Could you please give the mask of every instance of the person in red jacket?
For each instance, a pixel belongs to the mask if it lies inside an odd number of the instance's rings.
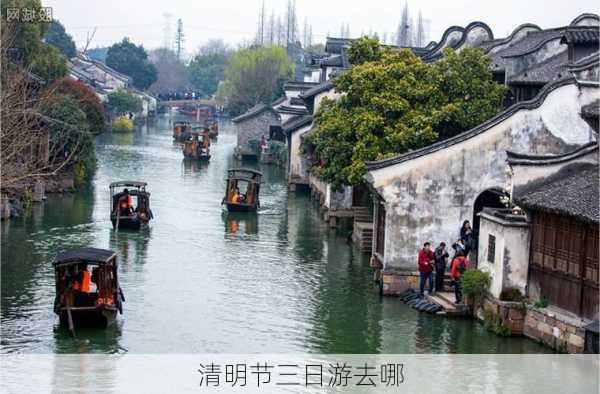
[[[463,251],[459,251],[452,261],[451,266],[451,275],[454,283],[455,299],[456,299],[455,303],[458,304],[462,302],[462,285],[460,279],[463,273],[468,269],[469,265],[469,261],[465,256]]]
[[[434,254],[432,250],[429,242],[425,242],[423,248],[419,251],[418,256],[418,268],[420,275],[420,295],[422,296],[424,293],[425,281],[428,281],[429,285],[429,294],[433,293],[433,278]]]

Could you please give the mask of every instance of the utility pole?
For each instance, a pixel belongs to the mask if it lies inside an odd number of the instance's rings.
[[[183,44],[185,40],[184,38],[183,27],[182,19],[180,17],[177,22],[177,30],[175,39],[176,49],[177,59],[181,61],[181,55],[183,48]]]

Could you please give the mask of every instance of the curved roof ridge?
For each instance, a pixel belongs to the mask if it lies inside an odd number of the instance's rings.
[[[575,26],[582,20],[588,18],[594,19],[600,22],[600,18],[597,14],[593,13],[582,13],[572,20],[569,26]]]
[[[539,107],[545,100],[549,93],[558,88],[571,84],[577,84],[576,78],[570,76],[545,85],[533,99],[516,103],[493,117],[471,129],[467,130],[447,139],[436,142],[428,146],[412,151],[400,154],[390,158],[376,161],[370,161],[366,163],[368,170],[375,170],[414,159],[437,151],[467,140],[484,132],[508,118],[521,109],[534,109]]]
[[[510,35],[502,39],[499,39],[499,41],[495,43],[487,49],[487,52],[498,46],[503,45],[512,41],[517,34],[522,30],[526,28],[534,28],[538,30],[536,31],[542,31],[542,28],[535,24],[531,23],[523,23],[518,26],[514,29],[513,30]],[[521,37],[521,39],[523,38],[525,37]]]
[[[599,147],[597,141],[592,141],[566,153],[553,155],[539,155],[519,153],[510,151],[506,151],[507,155],[507,160],[509,164],[517,164],[542,165],[562,163],[585,155],[598,149]]]
[[[513,47],[507,47],[507,54],[500,55],[501,57],[506,58],[517,57],[526,55],[534,52],[538,50],[551,41],[558,39],[562,39],[562,33],[563,35],[567,27],[557,27],[559,28],[545,29],[538,32],[533,32],[530,34],[546,34],[548,37],[544,37],[538,42],[534,45],[530,47],[517,50]],[[528,37],[532,37],[528,34],[521,39],[516,42],[520,42]]]
[[[494,39],[493,31],[491,29],[487,24],[481,21],[473,21],[467,25],[464,29],[462,37],[456,45],[454,45],[454,48],[458,48],[464,44],[467,40],[469,33],[474,29],[480,27],[484,29],[488,34],[489,38],[488,42]]]
[[[258,103],[253,107],[249,109],[244,113],[232,119],[232,122],[235,123],[248,119],[255,117],[266,111],[270,111],[278,117],[279,115],[272,107],[263,103]]]
[[[306,99],[311,97],[315,95],[330,89],[335,86],[334,85],[332,81],[333,80],[327,80],[305,91],[298,95],[301,99]]]
[[[454,32],[459,31],[464,35],[465,29],[460,26],[454,25],[447,28],[444,32],[439,42],[431,49],[429,53],[424,56],[423,59],[428,59],[434,57],[440,50],[444,48],[449,35]],[[462,35],[461,38],[462,40]]]
[[[579,70],[585,69],[592,65],[600,63],[600,50],[588,55],[580,59],[573,63],[567,65],[570,72],[581,71]]]

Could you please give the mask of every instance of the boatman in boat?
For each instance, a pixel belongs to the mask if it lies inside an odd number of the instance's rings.
[[[123,216],[127,216],[131,214],[133,210],[132,203],[132,199],[130,194],[129,193],[128,189],[124,189],[123,193],[125,194],[119,199],[119,206],[121,210],[121,215]]]
[[[231,201],[233,203],[239,203],[240,201],[240,196],[239,189],[236,187],[232,196]]]
[[[87,268],[87,264],[83,263],[78,266],[79,271],[75,279],[72,284],[72,290],[74,290],[75,297],[75,301],[76,305],[82,305],[87,302],[91,287],[91,275]]]

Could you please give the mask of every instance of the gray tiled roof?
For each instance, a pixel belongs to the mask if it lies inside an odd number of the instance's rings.
[[[283,129],[285,133],[289,134],[303,127],[312,123],[313,119],[312,115],[299,115],[291,118],[282,125],[282,129]]]
[[[334,67],[342,67],[343,65],[342,55],[333,55],[323,60],[320,62],[321,66]]]
[[[277,108],[277,112],[285,114],[301,115],[308,114],[307,108],[303,107],[291,106],[285,105],[281,105],[281,106]]]
[[[271,107],[264,104],[260,103],[251,108],[246,112],[232,119],[232,122],[237,123],[245,120],[250,119],[261,114],[266,111],[271,111],[276,114],[274,110]]]
[[[568,51],[563,51],[561,53],[533,66],[514,76],[509,79],[508,83],[535,84],[545,84],[564,77],[569,74],[567,69],[568,61]]]
[[[318,94],[329,90],[333,88],[334,86],[332,81],[330,80],[329,80],[311,88],[299,95],[300,98],[304,99],[309,98]]]
[[[557,28],[555,29],[550,29],[537,32],[531,32],[521,39],[517,41],[512,45],[498,52],[497,55],[504,57],[513,57],[525,55],[536,50],[550,40],[561,38],[564,34],[565,28]]]
[[[584,27],[572,27],[566,30],[562,39],[560,43],[579,44],[598,44],[600,36],[600,29],[596,26],[589,26]]]
[[[564,216],[569,216],[585,222],[600,223],[599,206],[599,182],[598,165],[589,163],[574,163],[565,167],[555,174],[522,191],[521,196],[515,198],[515,203],[522,207],[527,209],[546,212]]]
[[[586,118],[592,119],[596,119],[597,120],[600,116],[600,99],[596,99],[595,101],[582,107],[581,111],[581,115]]]
[[[289,81],[284,84],[283,89],[286,90],[305,91],[319,84],[317,83],[319,82],[315,82],[293,81]]]

